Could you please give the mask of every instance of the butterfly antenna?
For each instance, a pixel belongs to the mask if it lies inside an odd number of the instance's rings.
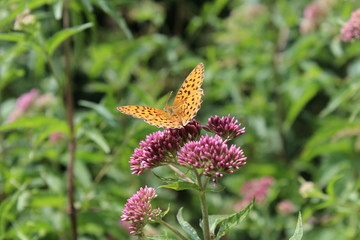
[[[166,105],[169,106],[169,101],[173,92],[174,91],[170,91],[169,96],[166,102]]]

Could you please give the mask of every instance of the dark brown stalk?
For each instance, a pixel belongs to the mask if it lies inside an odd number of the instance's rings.
[[[77,239],[77,217],[76,210],[74,204],[74,173],[73,169],[75,157],[76,146],[74,130],[74,126],[73,115],[74,113],[73,106],[72,85],[70,69],[71,64],[70,59],[70,43],[68,39],[64,41],[64,64],[66,84],[65,94],[67,121],[69,128],[69,156],[67,172],[67,186],[69,206],[69,213],[72,239],[75,240]],[[68,1],[64,4],[63,23],[63,28],[69,28],[70,24],[69,17],[68,5]]]

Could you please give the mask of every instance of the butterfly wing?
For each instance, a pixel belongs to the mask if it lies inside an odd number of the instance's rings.
[[[150,124],[158,127],[169,128],[177,128],[182,126],[178,119],[174,116],[173,116],[162,110],[155,108],[144,106],[122,106],[116,108],[123,113],[130,115],[134,117],[142,119],[146,122]]]
[[[174,100],[173,105],[176,109],[176,111],[185,126],[192,118],[194,118],[197,113],[200,108],[202,101],[203,91],[201,87],[204,77],[204,65],[201,63],[197,65],[187,77],[180,88]]]

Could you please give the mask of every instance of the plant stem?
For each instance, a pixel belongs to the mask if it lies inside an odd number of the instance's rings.
[[[170,164],[166,166],[170,167],[169,168],[185,179],[189,182],[194,184],[194,181],[193,181],[185,174],[177,168],[174,166]]]
[[[206,191],[207,184],[202,185],[201,177],[197,172],[196,170],[195,173],[197,177],[198,183],[201,188],[201,192],[199,192],[200,198],[200,202],[202,214],[202,222],[203,226],[202,228],[203,230],[204,240],[210,240],[210,233],[209,226],[208,211],[207,207],[206,194],[205,189]]]
[[[170,230],[174,232],[177,236],[179,236],[180,239],[186,240],[189,238],[187,238],[183,235],[175,228],[173,226],[166,222],[161,219],[160,219],[156,221],[160,222],[159,223],[166,227]]]
[[[71,228],[71,235],[73,240],[77,239],[77,220],[76,210],[74,204],[74,172],[73,168],[75,159],[76,144],[74,131],[73,110],[72,85],[70,73],[70,45],[69,40],[64,40],[64,56],[65,54],[64,63],[66,83],[66,94],[65,92],[66,104],[67,120],[69,127],[69,156],[67,172],[68,176],[67,183],[68,196],[69,206],[69,213]],[[70,23],[69,19],[68,2],[67,0],[64,5],[63,20],[63,28],[69,28]]]

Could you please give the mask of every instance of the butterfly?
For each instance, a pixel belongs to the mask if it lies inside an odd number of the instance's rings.
[[[201,87],[204,77],[204,65],[201,63],[196,66],[186,78],[176,95],[172,105],[164,107],[164,110],[145,106],[125,106],[117,107],[118,110],[125,114],[131,115],[134,117],[139,118],[152,125],[164,128],[180,128],[184,126],[196,116],[202,102],[203,91]]]

